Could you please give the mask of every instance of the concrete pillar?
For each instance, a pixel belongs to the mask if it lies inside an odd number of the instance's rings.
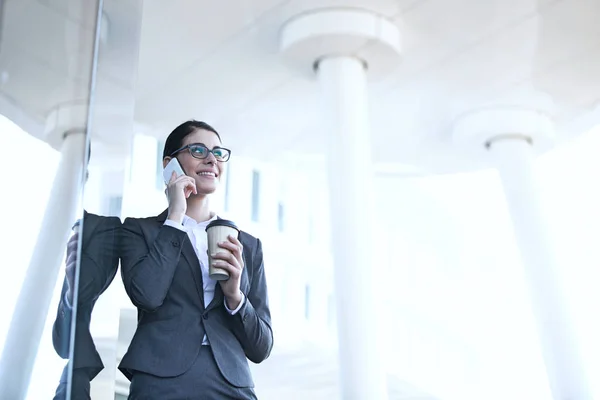
[[[514,227],[515,234],[522,258],[533,311],[535,315],[541,348],[552,395],[555,400],[592,400],[591,393],[571,316],[568,310],[557,269],[557,261],[538,190],[533,165],[536,152],[550,148],[553,128],[551,120],[540,112],[512,107],[476,111],[465,115],[455,126],[455,137],[462,141],[468,141],[482,150],[499,172]]]
[[[399,33],[395,25],[375,13],[366,10],[326,9],[303,14],[289,21],[282,30],[281,48],[288,60],[302,66],[307,73],[316,74],[322,91],[324,117],[329,146],[327,151],[334,264],[334,275],[337,316],[337,327],[342,390],[342,399],[387,399],[385,360],[379,346],[377,311],[379,295],[373,282],[378,279],[376,266],[372,264],[371,249],[373,234],[370,211],[372,207],[372,173],[368,103],[367,77],[381,75],[394,65],[399,53]]]

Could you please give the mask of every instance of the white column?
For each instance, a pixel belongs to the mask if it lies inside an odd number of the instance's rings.
[[[527,137],[511,135],[497,138],[489,142],[489,148],[499,172],[514,226],[516,237],[522,256],[533,309],[537,322],[539,337],[551,390],[555,400],[587,400],[592,399],[582,359],[573,326],[560,285],[553,245],[548,235],[549,230],[546,225],[538,192],[533,167],[534,154],[531,142]]]
[[[553,120],[539,109],[548,109],[545,96],[533,92],[534,96],[518,96],[508,97],[494,106],[488,105],[463,114],[455,123],[453,135],[455,140],[472,153],[480,155],[480,161],[497,168],[500,174],[517,241],[521,254],[530,296],[550,388],[555,400],[588,400],[592,398],[579,347],[560,282],[557,265],[557,260],[539,195],[533,167],[534,156],[553,147],[554,127]]]
[[[317,72],[325,103],[324,111],[327,119],[326,130],[329,134],[328,167],[333,247],[335,271],[334,275],[336,296],[340,367],[342,374],[343,399],[387,399],[387,394],[384,363],[378,349],[377,324],[374,314],[383,295],[374,290],[373,279],[380,279],[372,262],[372,241],[373,233],[371,224],[372,198],[372,171],[366,75],[364,64],[361,60],[350,57],[328,57],[319,62]]]
[[[75,130],[64,138],[61,150],[61,158],[33,254],[16,304],[0,362],[0,399],[20,400],[25,398],[52,297],[72,225],[79,216],[82,191],[86,136],[83,130]]]
[[[334,8],[308,11],[288,20],[281,32],[280,47],[288,62],[307,74],[314,74],[315,64],[324,100],[324,116],[328,122],[324,131],[328,136],[330,144],[327,149],[330,193],[330,209],[332,234],[339,356],[343,399],[361,399],[384,400],[388,398],[385,374],[385,359],[379,351],[378,316],[383,296],[373,286],[374,279],[381,279],[371,257],[373,233],[370,216],[372,210],[371,189],[372,170],[367,93],[367,78],[376,79],[392,70],[400,56],[400,32],[395,24],[366,6],[360,9]]]

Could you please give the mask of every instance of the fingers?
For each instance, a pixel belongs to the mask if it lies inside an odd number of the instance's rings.
[[[190,181],[184,182],[184,190],[188,193],[186,197],[189,197],[192,193],[197,194],[197,189],[195,181],[191,178],[188,177]]]
[[[175,173],[176,172],[174,172],[169,182],[169,186],[181,184],[183,182],[188,182],[192,184],[196,184],[193,178],[186,175],[181,175],[177,177]]]
[[[221,258],[227,261],[235,260],[240,266],[242,268],[244,267],[243,254],[243,249],[241,243],[237,244],[237,245],[233,243],[230,236],[229,241],[218,243],[218,246],[229,251],[225,252],[220,252],[216,254],[224,254],[224,255],[216,258]]]
[[[232,252],[237,256],[241,256],[243,249],[242,245],[238,240],[238,239],[230,235],[228,237],[228,241],[226,241],[219,243],[218,244],[219,247],[226,249]]]
[[[67,244],[66,254],[66,258],[65,262],[67,265],[76,263],[78,248],[78,243],[79,235],[76,233],[72,235]]]
[[[238,267],[236,262],[233,263],[218,259],[219,260],[213,260],[213,267],[214,267],[225,270],[229,273],[231,279],[232,278],[236,278],[240,276],[242,271],[241,267]],[[217,253],[217,255],[224,254],[222,253]]]
[[[231,235],[228,235],[228,241],[223,242],[219,243],[218,244],[219,247],[226,249],[234,253],[234,255],[240,259],[242,259],[243,249],[243,247],[240,241],[235,237]]]
[[[78,247],[78,235],[74,234],[76,235],[71,236],[73,237],[68,241],[67,246],[67,250],[66,248],[67,254],[69,254],[77,251]]]
[[[191,193],[197,194],[197,190],[195,180],[187,175],[182,175],[177,178],[174,171],[173,174],[170,181],[169,180],[168,188],[176,187],[184,192],[186,198],[188,198]]]
[[[75,251],[68,253],[65,261],[65,265],[67,266],[71,265],[75,265],[77,261],[77,252]]]
[[[237,257],[232,252],[228,251],[221,251],[211,255],[211,256],[214,261],[219,260],[227,262],[232,264],[237,267],[241,269],[243,265]]]
[[[241,243],[237,237],[232,235],[228,235],[228,240],[232,243],[240,248],[241,251],[243,247]]]
[[[177,179],[177,175],[175,171],[172,171],[172,173],[170,179],[168,183],[171,184]]]

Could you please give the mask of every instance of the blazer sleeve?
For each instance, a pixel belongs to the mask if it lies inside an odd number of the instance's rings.
[[[252,257],[252,278],[250,288],[248,293],[244,293],[246,300],[240,310],[233,317],[233,330],[235,335],[241,343],[247,358],[254,363],[259,363],[267,359],[271,352],[273,345],[273,334],[271,326],[271,317],[268,302],[267,284],[264,269],[262,246],[260,240],[256,238],[256,244],[254,253]]]
[[[78,289],[78,304],[88,304],[96,301],[101,294],[105,291],[112,282],[118,269],[119,259],[119,237],[121,230],[121,220],[117,217],[102,217],[94,230],[89,236],[84,233],[83,238],[79,280]],[[82,229],[86,230],[85,220]]]
[[[68,285],[65,278],[61,292],[61,295],[58,307],[57,314],[53,327],[52,334],[53,346],[56,352],[61,358],[66,359],[69,357],[70,334],[71,327],[72,308],[66,304],[65,299],[66,293],[68,289]]]
[[[117,246],[121,223],[118,217],[100,217],[89,215],[84,221],[83,227],[84,233],[79,237],[83,240],[79,266],[80,271],[79,275],[77,304],[77,324],[89,325],[94,303],[110,284],[114,278],[118,269],[119,255]],[[71,322],[73,315],[72,304],[67,303],[66,296],[70,286],[66,277],[65,277],[59,302],[56,319],[53,326],[53,345],[58,355],[63,358],[69,358],[69,346],[71,334]],[[66,273],[76,273],[73,268]]]
[[[150,238],[145,235],[139,219],[127,218],[123,224],[121,238],[121,269],[124,286],[127,293],[132,302],[137,308],[151,313],[161,307],[173,281],[176,268],[179,262],[182,246],[188,238],[186,232],[166,225],[161,225],[155,237]]]

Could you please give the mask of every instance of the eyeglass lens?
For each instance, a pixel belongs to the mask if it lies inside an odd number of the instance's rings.
[[[192,155],[197,158],[206,158],[210,152],[208,148],[204,146],[200,145],[194,145],[190,147],[190,151]],[[230,153],[226,149],[220,148],[216,148],[212,150],[212,152],[216,159],[220,161],[224,161],[228,159]]]

